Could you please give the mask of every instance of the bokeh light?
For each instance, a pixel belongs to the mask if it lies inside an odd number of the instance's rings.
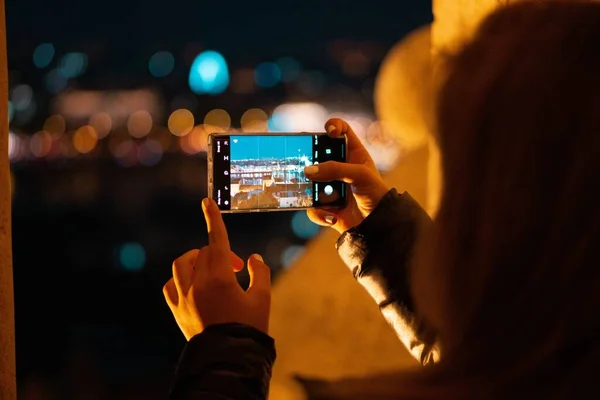
[[[254,71],[254,75],[255,81],[257,85],[264,88],[268,88],[272,87],[276,85],[280,82],[282,76],[281,71],[279,67],[276,63],[268,62],[263,62],[256,67]]]
[[[96,147],[98,140],[97,134],[94,128],[90,125],[86,125],[81,127],[77,130],[73,136],[72,142],[74,147],[79,153],[84,154],[91,152]]]
[[[313,237],[318,233],[320,229],[318,225],[314,224],[308,217],[305,211],[299,211],[293,214],[292,221],[292,229],[295,235],[302,239],[309,239]]]
[[[9,131],[8,140],[8,156],[10,161],[15,161],[19,153],[20,142],[20,138],[15,134],[13,132]]]
[[[36,47],[33,53],[33,62],[36,67],[41,69],[49,66],[53,59],[55,54],[55,49],[52,43],[42,43]]]
[[[157,140],[151,139],[146,139],[138,148],[138,159],[140,164],[146,166],[153,166],[157,164],[161,159],[163,154],[163,150],[161,144]]]
[[[81,76],[86,71],[88,64],[88,58],[86,54],[78,52],[74,52],[65,54],[61,59],[59,65],[59,70],[60,74],[66,78],[73,78]]]
[[[256,108],[247,110],[242,116],[241,119],[241,127],[244,132],[263,132],[267,131],[268,127],[268,116],[264,110]]]
[[[38,158],[45,157],[50,152],[52,145],[52,137],[48,132],[44,131],[39,131],[34,134],[31,138],[29,144],[30,150],[33,155]]]
[[[223,130],[228,130],[231,126],[231,118],[227,111],[220,109],[214,109],[207,113],[204,119],[204,124],[213,126],[219,128]]]
[[[156,77],[164,77],[168,75],[173,71],[175,63],[175,59],[172,53],[165,51],[159,51],[152,56],[149,61],[149,70],[152,75]]]
[[[97,112],[90,117],[89,124],[91,126],[95,129],[99,140],[105,137],[111,132],[112,128],[112,118],[108,113],[104,112]]]
[[[68,79],[60,73],[60,71],[56,69],[53,69],[46,74],[44,81],[46,88],[51,94],[58,94],[66,88],[68,83]]]
[[[281,262],[283,267],[286,268],[292,265],[305,251],[305,247],[300,245],[291,245],[284,250],[281,255]]]
[[[8,104],[8,122],[10,123],[14,117],[15,109],[11,101],[9,101]]]
[[[57,136],[61,136],[65,133],[66,129],[66,121],[61,115],[55,114],[47,118],[43,126],[43,130],[53,135]]]
[[[316,103],[291,103],[281,105],[275,109],[269,121],[268,127],[271,132],[298,132],[302,131],[313,132],[320,132],[324,131],[323,122],[327,120],[328,112],[324,107]]]
[[[12,88],[10,98],[13,106],[16,111],[23,111],[27,109],[32,101],[33,97],[33,89],[28,85],[22,84]]]
[[[203,94],[216,95],[220,94],[226,90],[229,84],[229,73],[227,64],[224,57],[219,53],[215,51],[205,51],[197,56],[190,69],[189,80],[189,85],[192,91],[197,94]]]
[[[301,70],[301,66],[299,62],[295,59],[291,57],[283,57],[276,62],[281,72],[281,81],[288,83],[293,81],[299,77]]]
[[[207,150],[207,145],[208,133],[205,126],[200,125],[195,127],[194,127],[192,131],[187,135],[181,138],[180,145],[183,152],[191,155],[199,153]]]
[[[148,111],[142,110],[132,113],[129,117],[127,123],[127,127],[130,135],[135,138],[141,138],[149,134],[152,129],[153,124],[153,120],[151,116]]]
[[[173,112],[169,117],[168,122],[168,128],[170,132],[174,135],[179,137],[184,136],[191,132],[194,126],[195,122],[194,117],[190,110],[184,109],[178,109]]]
[[[141,244],[132,242],[133,243],[127,243],[121,246],[119,250],[119,261],[122,268],[128,271],[140,271],[144,266],[146,262],[146,254],[145,250]]]

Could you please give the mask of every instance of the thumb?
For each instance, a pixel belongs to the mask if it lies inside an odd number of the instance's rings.
[[[263,261],[262,257],[257,254],[250,256],[248,263],[248,269],[250,278],[250,282],[248,290],[250,292],[270,293],[271,287],[271,279],[270,269]]]
[[[320,164],[310,166],[305,168],[305,173],[308,178],[314,181],[322,182],[335,181],[342,181],[357,187],[370,185],[374,179],[372,171],[366,166],[362,164],[355,164],[331,161]]]

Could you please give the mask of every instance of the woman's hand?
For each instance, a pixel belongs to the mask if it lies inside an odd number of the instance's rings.
[[[305,168],[305,174],[311,180],[320,182],[333,181],[342,181],[350,184],[353,196],[349,196],[347,206],[341,209],[334,209],[316,208],[307,210],[308,216],[315,224],[332,227],[341,233],[361,223],[373,210],[389,190],[387,186],[383,181],[374,163],[369,154],[347,122],[334,117],[325,124],[326,130],[331,137],[347,136],[348,145],[347,162],[343,163],[331,161]]]
[[[250,285],[247,291],[243,291],[236,278],[235,271],[243,268],[243,261],[231,252],[226,228],[219,209],[214,200],[204,199],[202,205],[208,229],[209,245],[199,250],[191,250],[173,262],[173,276],[163,288],[164,295],[177,323],[187,340],[202,332],[207,326],[226,323],[237,323],[249,325],[267,334],[270,309],[270,270],[259,255],[252,256],[247,262],[250,276]]]

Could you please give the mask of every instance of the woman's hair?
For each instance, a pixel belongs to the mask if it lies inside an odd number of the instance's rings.
[[[481,384],[499,393],[505,388],[520,392],[552,387],[552,395],[570,398],[573,383],[593,376],[592,363],[599,364],[600,303],[600,3],[562,2],[521,2],[497,11],[483,23],[473,41],[451,61],[450,74],[440,96],[438,110],[438,133],[444,179],[443,197],[437,221],[439,232],[435,255],[427,270],[438,294],[422,303],[438,326],[445,360],[456,372],[477,378],[472,386]]]
[[[600,366],[600,4],[568,1],[526,2],[503,7],[486,19],[471,42],[450,61],[449,75],[439,97],[437,121],[444,176],[443,197],[438,215],[435,239],[419,247],[431,256],[424,263],[413,265],[416,305],[438,328],[442,353],[439,364],[418,374],[384,378],[363,388],[359,382],[344,382],[344,387],[354,398],[503,399],[531,398],[558,399],[585,398],[590,388],[598,388]]]

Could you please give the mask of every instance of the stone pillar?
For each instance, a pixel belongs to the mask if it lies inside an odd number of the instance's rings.
[[[15,355],[14,316],[14,306],[12,260],[11,221],[11,186],[10,169],[8,157],[8,89],[6,39],[6,32],[4,0],[0,0],[0,400],[16,400]]]

